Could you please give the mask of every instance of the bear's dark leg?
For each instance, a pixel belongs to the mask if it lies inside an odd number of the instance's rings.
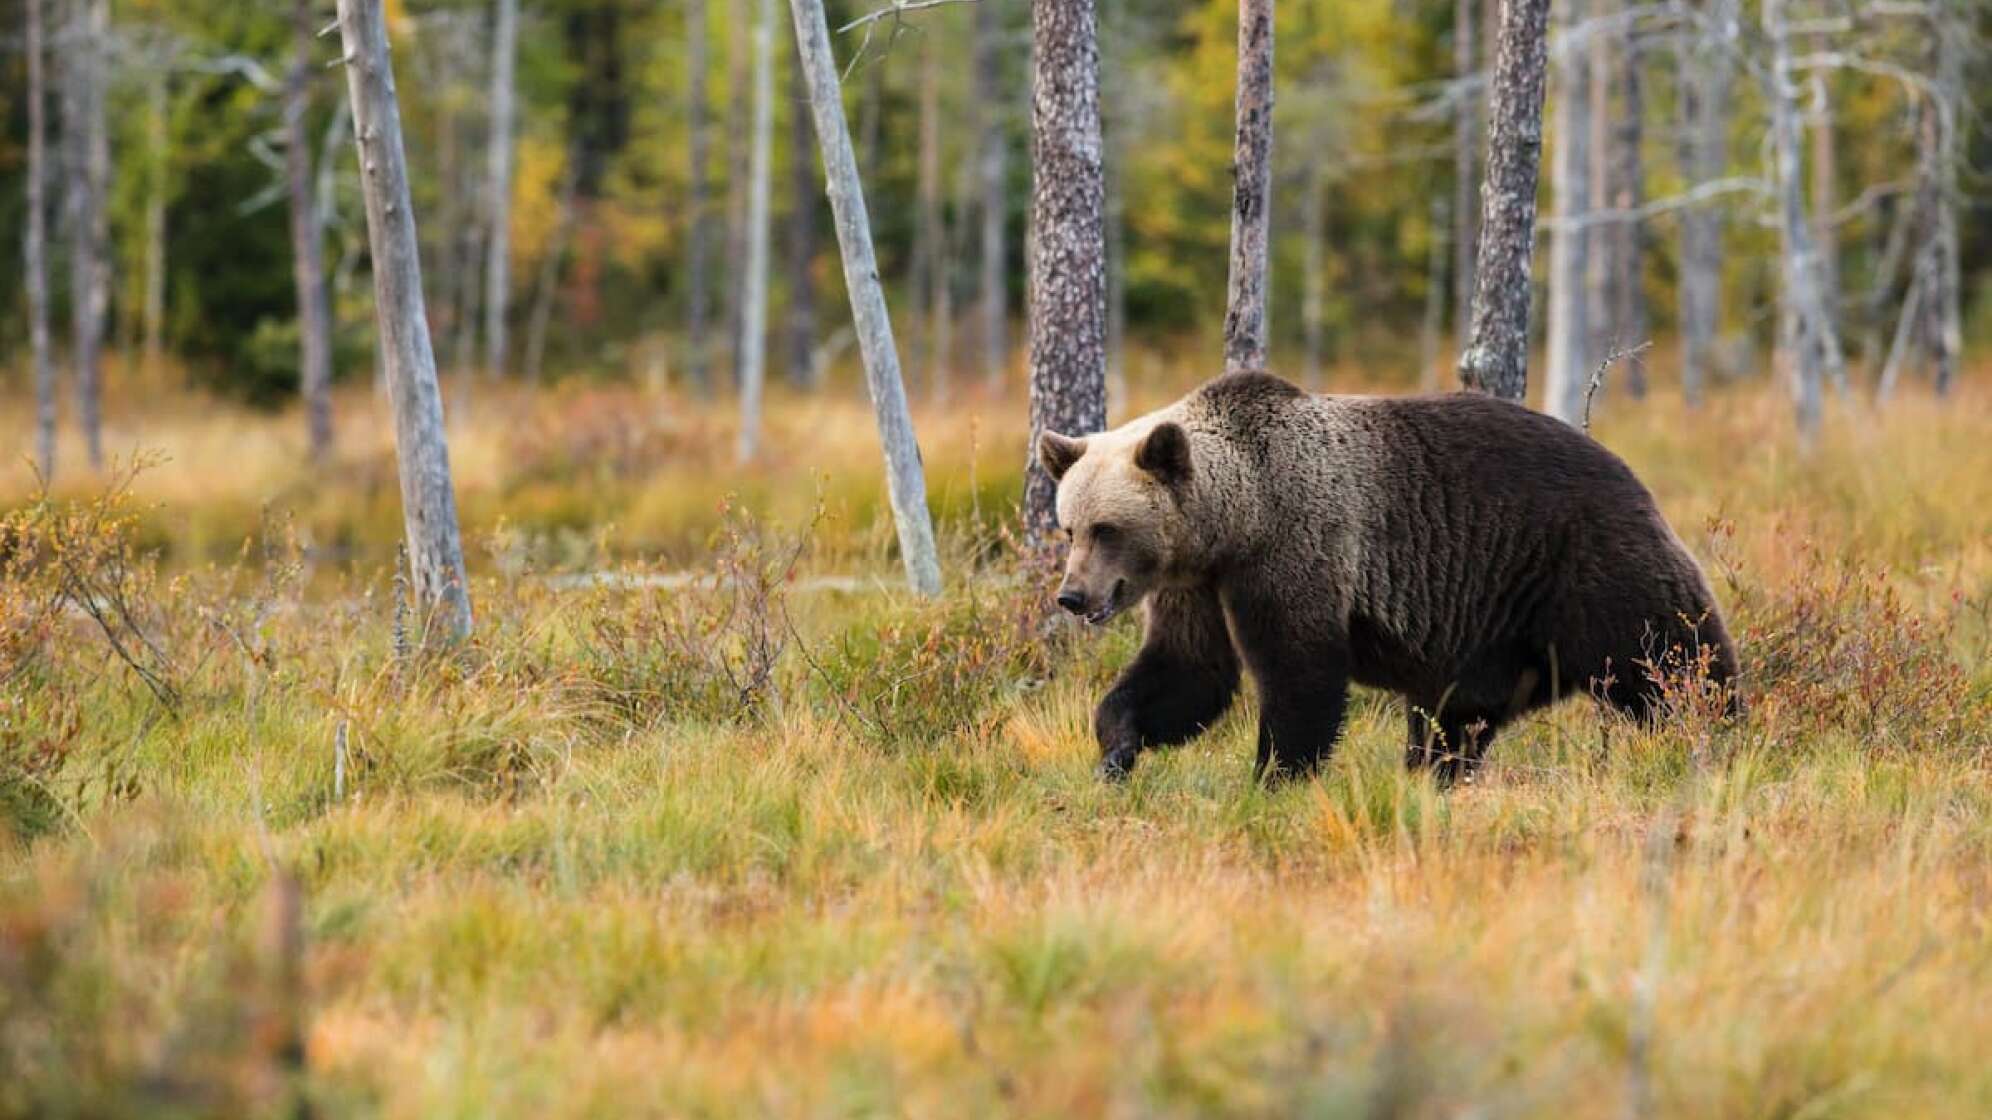
[[[1430,715],[1432,708],[1407,700],[1407,738],[1406,767],[1413,772],[1429,767],[1438,785],[1446,789],[1462,779],[1469,781],[1484,759],[1487,749],[1500,725],[1506,722],[1507,712],[1448,710],[1439,705],[1436,719]]]
[[[1225,713],[1237,692],[1241,669],[1213,591],[1157,592],[1147,606],[1146,640],[1141,650],[1098,705],[1093,726],[1101,749],[1100,774],[1112,780],[1126,777],[1142,748],[1179,744],[1201,733]]]
[[[1311,777],[1331,753],[1343,721],[1347,700],[1347,678],[1325,674],[1270,684],[1265,676],[1254,676],[1260,684],[1262,710],[1259,729],[1255,776],[1268,784]]]
[[[1261,707],[1255,774],[1263,781],[1274,782],[1310,776],[1331,752],[1343,721],[1350,675],[1347,647],[1331,621],[1310,617],[1292,600],[1235,587],[1224,591],[1223,605],[1240,656],[1254,677]]]

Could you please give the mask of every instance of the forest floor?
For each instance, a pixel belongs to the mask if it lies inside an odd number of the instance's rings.
[[[722,407],[613,387],[488,394],[459,409],[452,438],[473,575],[477,635],[462,649],[427,653],[391,570],[399,513],[386,429],[363,391],[341,399],[342,453],[324,469],[302,464],[302,422],[174,396],[112,420],[109,444],[142,462],[95,476],[70,465],[46,502],[15,464],[0,484],[0,882],[0,1115],[682,1115],[1965,1116],[1992,1110],[1992,395],[1980,376],[1943,404],[1908,392],[1885,413],[1839,406],[1814,453],[1797,451],[1783,398],[1766,387],[1732,389],[1693,413],[1672,399],[1603,401],[1598,436],[1633,463],[1709,571],[1743,649],[1750,715],[1724,726],[1691,708],[1651,732],[1570,702],[1505,734],[1478,784],[1446,794],[1403,772],[1397,702],[1360,693],[1343,743],[1319,779],[1266,792],[1250,782],[1251,698],[1199,743],[1148,758],[1124,788],[1094,779],[1090,706],[1137,643],[1133,621],[1085,632],[1044,610],[1045,580],[1007,542],[1022,458],[1021,404],[970,397],[919,417],[950,586],[936,603],[902,593],[863,401],[775,401],[764,464],[736,469]]]

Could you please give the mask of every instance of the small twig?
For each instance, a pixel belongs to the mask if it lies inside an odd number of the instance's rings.
[[[979,0],[900,0],[900,1],[861,16],[838,28],[838,33],[843,34],[876,21],[887,18],[896,18],[908,13],[959,3],[975,3]]]
[[[1595,396],[1602,386],[1605,374],[1611,366],[1623,360],[1636,358],[1652,347],[1651,341],[1644,341],[1630,348],[1624,349],[1614,346],[1594,371],[1586,390],[1582,423],[1582,430],[1588,433],[1591,426],[1592,407]]]

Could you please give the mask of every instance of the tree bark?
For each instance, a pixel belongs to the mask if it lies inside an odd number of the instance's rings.
[[[1819,262],[1819,280],[1822,302],[1837,323],[1841,302],[1841,290],[1839,274],[1839,241],[1834,215],[1837,208],[1837,150],[1832,104],[1824,71],[1813,71],[1808,84],[1811,149],[1810,187],[1813,225],[1812,234]],[[1844,365],[1830,372],[1833,376],[1832,387],[1837,395],[1844,396],[1848,390],[1846,371]],[[1820,49],[1830,48],[1825,36],[1820,35]]]
[[[871,238],[869,219],[840,91],[840,75],[832,53],[822,0],[789,0],[824,169],[856,330],[887,467],[888,494],[909,584],[917,594],[932,596],[940,593],[941,577],[921,462]]]
[[[688,188],[687,209],[688,230],[687,290],[687,377],[700,394],[710,393],[708,322],[710,310],[710,284],[708,266],[710,230],[708,189],[709,155],[707,76],[708,25],[706,0],[686,0],[687,65]]]
[[[1611,206],[1622,211],[1635,211],[1644,205],[1644,48],[1637,30],[1628,26],[1620,35],[1619,75],[1620,114],[1610,135],[1616,152],[1609,173]],[[1648,234],[1644,220],[1632,220],[1612,225],[1616,241],[1614,291],[1611,319],[1626,348],[1647,342],[1650,326],[1644,281]],[[1624,363],[1624,385],[1635,400],[1646,395],[1644,364],[1637,360]]]
[[[1455,344],[1464,349],[1468,332],[1474,280],[1478,211],[1476,204],[1480,98],[1472,94],[1462,84],[1455,107],[1454,134],[1454,176],[1452,252]],[[1481,69],[1475,42],[1475,0],[1455,0],[1453,58],[1455,82],[1465,83]],[[1420,384],[1434,373],[1429,369],[1421,373]]]
[[[1000,385],[1008,363],[1007,251],[1005,237],[1007,214],[1006,177],[1007,148],[1002,109],[1004,102],[1001,78],[1001,9],[997,3],[977,3],[974,19],[974,107],[978,126],[976,142],[980,197],[978,206],[980,227],[978,305],[982,373],[985,383],[992,387]]]
[[[771,228],[770,208],[773,132],[773,50],[774,0],[756,0],[752,40],[753,107],[739,364],[740,425],[736,450],[739,462],[748,463],[758,456],[765,371]]]
[[[1267,365],[1266,303],[1268,298],[1271,185],[1271,159],[1274,99],[1274,0],[1239,0],[1238,64],[1231,243],[1225,327],[1225,374],[1262,371]]]
[[[1488,145],[1470,331],[1458,366],[1463,386],[1517,402],[1525,397],[1531,269],[1541,148],[1548,0],[1510,0],[1502,8],[1496,59],[1488,96]]]
[[[484,322],[486,373],[490,376],[503,376],[508,362],[507,326],[510,296],[510,228],[515,140],[514,106],[518,0],[498,0],[492,47],[491,102],[491,135],[489,155],[489,235],[485,275]]]
[[[747,203],[749,194],[751,115],[751,62],[744,38],[750,33],[746,0],[727,0],[727,54],[729,91],[726,123],[727,207],[725,287],[728,358],[733,384],[737,391],[742,382],[746,293],[746,269],[740,267],[747,254]]]
[[[301,393],[306,417],[309,452],[313,461],[322,461],[331,449],[333,434],[330,402],[331,362],[330,330],[320,223],[317,211],[310,139],[306,129],[316,32],[310,0],[292,0],[293,59],[286,87],[285,127],[294,277],[298,307]]]
[[[1761,23],[1772,54],[1769,76],[1775,187],[1779,198],[1782,269],[1780,346],[1793,394],[1797,423],[1802,439],[1808,443],[1816,436],[1820,421],[1822,382],[1840,375],[1844,365],[1835,322],[1824,301],[1820,261],[1805,210],[1800,128],[1784,0],[1765,0]]]
[[[1729,160],[1730,107],[1738,17],[1738,0],[1706,0],[1703,19],[1710,29],[1704,36],[1689,40],[1681,63],[1682,163],[1689,188],[1722,177]],[[1724,253],[1724,223],[1722,211],[1713,203],[1689,208],[1682,213],[1678,318],[1682,337],[1682,391],[1690,407],[1700,405],[1712,362],[1721,319],[1721,283]]]
[[[1935,53],[1934,93],[1925,113],[1923,147],[1931,153],[1932,224],[1925,255],[1928,345],[1934,360],[1933,387],[1938,396],[1947,395],[1955,383],[1962,350],[1960,245],[1957,218],[1959,200],[1958,171],[1963,158],[1960,136],[1966,117],[1964,55],[1976,28],[1961,12],[1957,0],[1932,0],[1930,14]]]
[[[1033,0],[1032,160],[1033,178],[1028,277],[1029,293],[1030,429],[1024,509],[1027,541],[1042,548],[1055,534],[1055,484],[1039,462],[1034,450],[1043,431],[1082,436],[1105,428],[1105,361],[1104,179],[1099,92],[1099,58],[1094,7],[1091,0]]]
[[[1557,50],[1557,94],[1554,104],[1556,144],[1552,154],[1551,185],[1558,221],[1551,231],[1548,291],[1546,360],[1543,411],[1573,425],[1581,424],[1584,395],[1591,370],[1588,277],[1591,233],[1580,222],[1592,208],[1590,143],[1591,139],[1591,61],[1586,51],[1570,39],[1581,18],[1568,4],[1559,9],[1559,42]]]
[[[425,313],[416,229],[411,204],[401,122],[380,0],[339,0],[338,12],[368,223],[380,348],[390,386],[409,561],[418,606],[455,641],[470,634],[472,619],[434,356]]]
[[[102,466],[101,407],[102,352],[108,308],[108,197],[111,168],[105,110],[107,73],[103,55],[109,36],[109,0],[71,0],[64,47],[64,139],[69,159],[68,212],[71,247],[72,356],[77,372],[79,411],[89,465],[94,469]]]
[[[26,290],[32,367],[36,398],[36,459],[43,481],[53,480],[56,463],[56,436],[57,414],[55,373],[50,350],[46,256],[47,235],[46,180],[46,111],[44,59],[44,0],[25,0],[24,48],[26,60],[28,134],[23,245],[23,285]]]
[[[813,265],[817,250],[817,200],[820,189],[815,171],[814,136],[807,105],[807,90],[798,53],[792,53],[789,71],[791,206],[788,234],[787,373],[792,386],[810,391],[818,387],[815,357],[816,331],[816,299]]]

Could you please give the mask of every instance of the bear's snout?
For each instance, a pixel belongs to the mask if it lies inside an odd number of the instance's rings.
[[[1086,597],[1074,589],[1064,588],[1057,593],[1056,600],[1058,606],[1069,613],[1077,615],[1086,613]]]

